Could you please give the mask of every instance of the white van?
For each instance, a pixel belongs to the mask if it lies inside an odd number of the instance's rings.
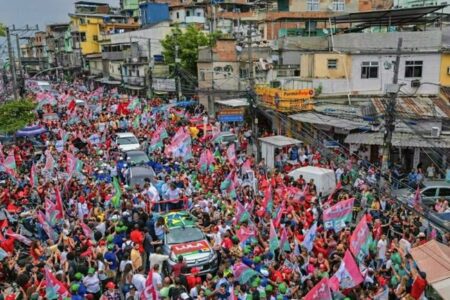
[[[308,182],[313,179],[317,189],[317,194],[322,193],[322,196],[327,196],[334,192],[336,188],[336,179],[334,171],[329,169],[322,168],[310,166],[298,168],[288,173],[288,175],[296,180],[302,175],[306,182]]]

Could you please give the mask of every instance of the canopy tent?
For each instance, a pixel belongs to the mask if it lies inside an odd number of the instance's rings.
[[[423,245],[411,249],[411,254],[420,270],[426,273],[426,279],[440,295],[445,300],[450,300],[450,247],[447,246],[434,240],[431,240]]]
[[[37,126],[29,126],[22,129],[16,132],[16,137],[26,137],[35,136],[43,133],[47,131],[46,129],[40,126],[36,125]]]
[[[301,145],[303,141],[284,136],[279,135],[275,136],[260,138],[258,139],[261,144],[261,153],[263,159],[264,157],[266,164],[269,168],[274,168],[275,164],[274,159],[275,153],[275,149],[282,148],[288,146]]]

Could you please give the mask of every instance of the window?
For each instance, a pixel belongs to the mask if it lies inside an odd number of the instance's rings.
[[[200,71],[200,81],[205,81],[205,71],[201,70],[203,71]]]
[[[310,11],[318,11],[319,9],[319,4],[320,0],[307,0],[307,10]]]
[[[136,76],[139,77],[140,77],[140,73],[138,68],[136,71]]]
[[[364,79],[378,78],[378,62],[374,61],[370,61],[372,62],[362,62],[361,71],[361,78]]]
[[[422,77],[422,75],[423,61],[406,61],[405,64],[405,78],[417,78]]]
[[[176,13],[176,18],[179,19],[179,12]]]
[[[98,40],[98,35],[93,35],[93,40],[97,42]]]
[[[190,15],[190,11],[188,11],[190,10],[186,11],[186,16],[189,17]]]
[[[333,7],[333,11],[344,11],[345,9],[345,0],[333,0],[333,4],[332,2]]]
[[[336,59],[328,59],[327,62],[328,69],[337,69],[337,64],[338,60]]]
[[[422,192],[422,196],[428,197],[432,197],[436,196],[436,188],[432,188],[428,189]]]
[[[449,197],[450,195],[450,188],[440,188],[439,191],[439,197]]]

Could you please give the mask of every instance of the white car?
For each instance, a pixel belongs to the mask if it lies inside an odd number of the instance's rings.
[[[119,150],[124,151],[136,150],[140,150],[142,148],[141,147],[138,140],[134,134],[129,132],[124,132],[126,133],[117,133],[115,142],[117,145]]]

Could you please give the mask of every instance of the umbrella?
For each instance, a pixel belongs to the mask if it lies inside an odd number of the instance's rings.
[[[36,125],[37,126],[29,126],[22,129],[16,132],[16,137],[26,137],[35,136],[43,133],[47,131],[46,129],[40,126]]]

